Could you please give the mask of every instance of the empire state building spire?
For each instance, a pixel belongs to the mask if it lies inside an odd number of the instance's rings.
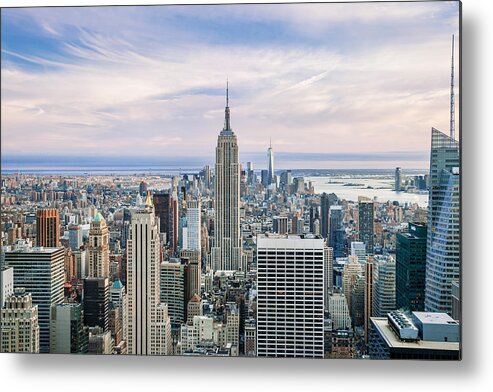
[[[220,134],[228,133],[232,133],[232,131],[230,121],[230,117],[229,98],[229,84],[227,80],[226,94],[226,98],[225,117],[225,121],[223,130]]]

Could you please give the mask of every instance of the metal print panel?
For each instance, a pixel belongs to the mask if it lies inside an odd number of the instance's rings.
[[[254,357],[460,360],[461,331],[460,99],[460,3],[455,1],[387,2],[2,8],[1,12],[1,136],[2,170],[0,350],[7,353],[154,355]]]

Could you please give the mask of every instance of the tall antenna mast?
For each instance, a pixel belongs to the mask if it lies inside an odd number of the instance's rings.
[[[452,47],[451,70],[451,82],[450,105],[450,138],[455,141],[455,107],[454,84],[454,35],[452,35]]]

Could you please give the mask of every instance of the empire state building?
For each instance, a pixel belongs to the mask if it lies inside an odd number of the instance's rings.
[[[242,260],[242,246],[240,228],[240,169],[237,137],[231,128],[230,119],[229,96],[227,87],[226,92],[225,121],[224,126],[218,137],[216,150],[215,173],[215,216],[213,248],[211,250],[211,262],[213,270],[245,270]]]

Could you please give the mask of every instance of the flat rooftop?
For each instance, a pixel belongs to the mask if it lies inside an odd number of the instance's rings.
[[[27,253],[50,254],[60,250],[64,248],[62,247],[22,247],[14,250],[9,251],[5,252],[5,254],[9,254],[13,253],[17,254],[22,253]]]
[[[421,340],[410,342],[401,341],[396,335],[388,323],[387,318],[375,317],[371,317],[371,320],[389,347],[393,348],[408,349],[437,350],[442,350],[459,351],[459,342],[441,342]]]
[[[423,324],[430,324],[439,325],[443,324],[448,325],[450,324],[457,325],[458,323],[446,313],[424,312],[420,312],[414,311],[412,313],[416,319],[417,319]]]

